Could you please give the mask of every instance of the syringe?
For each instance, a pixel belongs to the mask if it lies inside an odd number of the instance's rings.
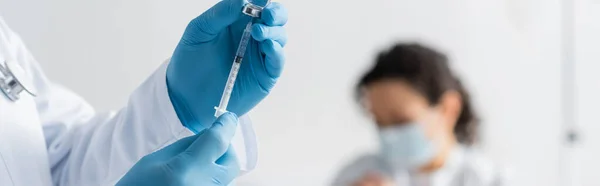
[[[244,30],[238,47],[236,53],[225,87],[218,107],[216,107],[215,117],[218,117],[227,112],[227,108],[236,80],[239,71],[245,54],[248,43],[251,37],[251,31],[253,23],[253,20],[251,20],[246,26]],[[245,14],[254,18],[259,17],[261,12],[264,7],[258,6],[251,3],[247,3],[244,7],[242,11]]]

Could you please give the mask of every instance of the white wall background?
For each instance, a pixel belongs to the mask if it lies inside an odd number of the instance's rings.
[[[597,73],[600,68],[600,1],[596,0],[576,0],[574,5],[576,10],[574,27],[575,37],[574,53],[576,62],[576,77],[575,108],[577,112],[576,128],[582,132],[581,142],[572,148],[570,155],[571,169],[574,170],[571,174],[570,182],[574,185],[600,185],[600,178],[594,173],[600,165],[598,158],[600,154],[600,138],[597,134],[600,130],[600,118],[598,116],[600,101],[600,75]]]
[[[400,39],[418,39],[435,45],[451,54],[459,71],[473,92],[484,119],[483,144],[486,152],[493,160],[514,169],[514,185],[567,186],[564,173],[575,172],[561,167],[565,158],[562,146],[561,81],[561,0],[418,0],[380,0],[358,1],[281,0],[291,12],[288,27],[290,42],[286,49],[288,59],[285,71],[277,87],[267,99],[252,112],[260,143],[260,161],[258,169],[240,180],[240,186],[269,185],[326,185],[340,166],[362,153],[376,149],[371,123],[358,110],[352,99],[353,86],[358,77],[372,61],[376,52]],[[169,57],[188,21],[212,5],[217,0],[114,0],[92,1],[62,0],[0,0],[0,12],[13,29],[20,33],[52,79],[66,85],[82,95],[100,110],[115,109],[124,104],[129,93],[165,59]],[[579,20],[578,39],[585,42],[577,52],[582,63],[576,68],[582,72],[578,75],[579,119],[586,122],[586,130],[600,130],[593,124],[599,121],[594,112],[599,102],[597,76],[599,56],[592,46],[599,41],[598,6],[590,7],[580,5],[581,14],[589,17]],[[576,185],[598,185],[594,169],[600,164],[598,147],[586,144],[571,159],[584,165],[572,169],[584,170],[573,174],[584,181]],[[585,135],[585,141],[599,141],[592,135]],[[594,3],[586,0],[578,0],[582,3]]]

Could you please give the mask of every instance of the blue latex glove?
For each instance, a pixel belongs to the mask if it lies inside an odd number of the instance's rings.
[[[182,139],[158,151],[144,157],[138,162],[131,169],[116,185],[121,186],[182,186],[186,185],[211,186],[221,186],[228,185],[239,173],[239,165],[233,149],[229,144],[234,135],[238,120],[234,113],[226,113],[219,117],[211,128],[206,129],[202,133]]]
[[[242,0],[223,0],[189,23],[173,55],[167,70],[167,80],[170,97],[179,118],[185,126],[196,132],[202,131],[214,121],[214,107],[218,105],[244,28],[252,18],[240,12],[246,2]],[[252,38],[249,43],[227,110],[243,116],[266,97],[274,86],[283,69],[284,59],[283,47],[286,43],[287,38],[284,26],[287,21],[287,12],[281,4],[273,2],[262,11],[260,19],[256,19],[252,31]],[[253,4],[262,5],[266,4],[266,0],[254,0]]]

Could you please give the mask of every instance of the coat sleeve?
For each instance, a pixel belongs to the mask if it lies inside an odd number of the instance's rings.
[[[166,65],[163,65],[148,79],[138,88],[134,91],[125,107],[115,112],[97,113],[82,99],[68,90],[56,85],[46,87],[36,99],[46,141],[52,176],[55,185],[112,185],[123,175],[142,157],[176,141],[184,137],[192,135],[192,132],[185,128],[178,119],[172,107],[168,96],[164,79]]]
[[[83,99],[71,91],[50,81],[44,74],[36,60],[30,53],[18,35],[8,28],[1,18],[0,27],[8,36],[12,55],[28,73],[37,91],[35,101],[46,144],[53,182],[53,185],[113,185],[142,157],[187,136],[194,134],[181,124],[169,99],[166,83],[166,73],[167,61],[162,65],[144,82],[132,93],[124,107],[112,112],[98,113]],[[238,158],[244,159],[247,154],[238,154]],[[247,147],[248,143],[242,141],[241,147]],[[250,121],[243,117],[240,122]],[[234,141],[233,146],[241,146]]]

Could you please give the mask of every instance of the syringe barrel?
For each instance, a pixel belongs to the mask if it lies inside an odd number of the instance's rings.
[[[215,117],[218,117],[226,112],[227,112],[227,108],[237,77],[239,70],[241,66],[241,63],[234,62],[230,71],[228,79],[225,87],[218,107],[216,107]]]
[[[236,53],[224,90],[218,107],[215,107],[216,111],[215,113],[215,117],[218,117],[227,112],[228,105],[237,77],[239,71],[249,42],[251,38],[251,32],[253,23],[251,19],[246,26],[244,30],[239,44]],[[252,9],[252,11],[244,11],[244,13],[253,13],[251,14],[247,14],[253,17],[257,17],[262,9],[262,7],[256,6],[251,4],[247,4],[244,9]]]
[[[252,22],[250,21],[245,28],[234,59],[223,93],[221,97],[220,103],[218,107],[215,107],[216,111],[215,113],[215,117],[218,117],[227,111],[228,104],[233,90],[242,61],[248,44],[251,37],[251,30]]]

